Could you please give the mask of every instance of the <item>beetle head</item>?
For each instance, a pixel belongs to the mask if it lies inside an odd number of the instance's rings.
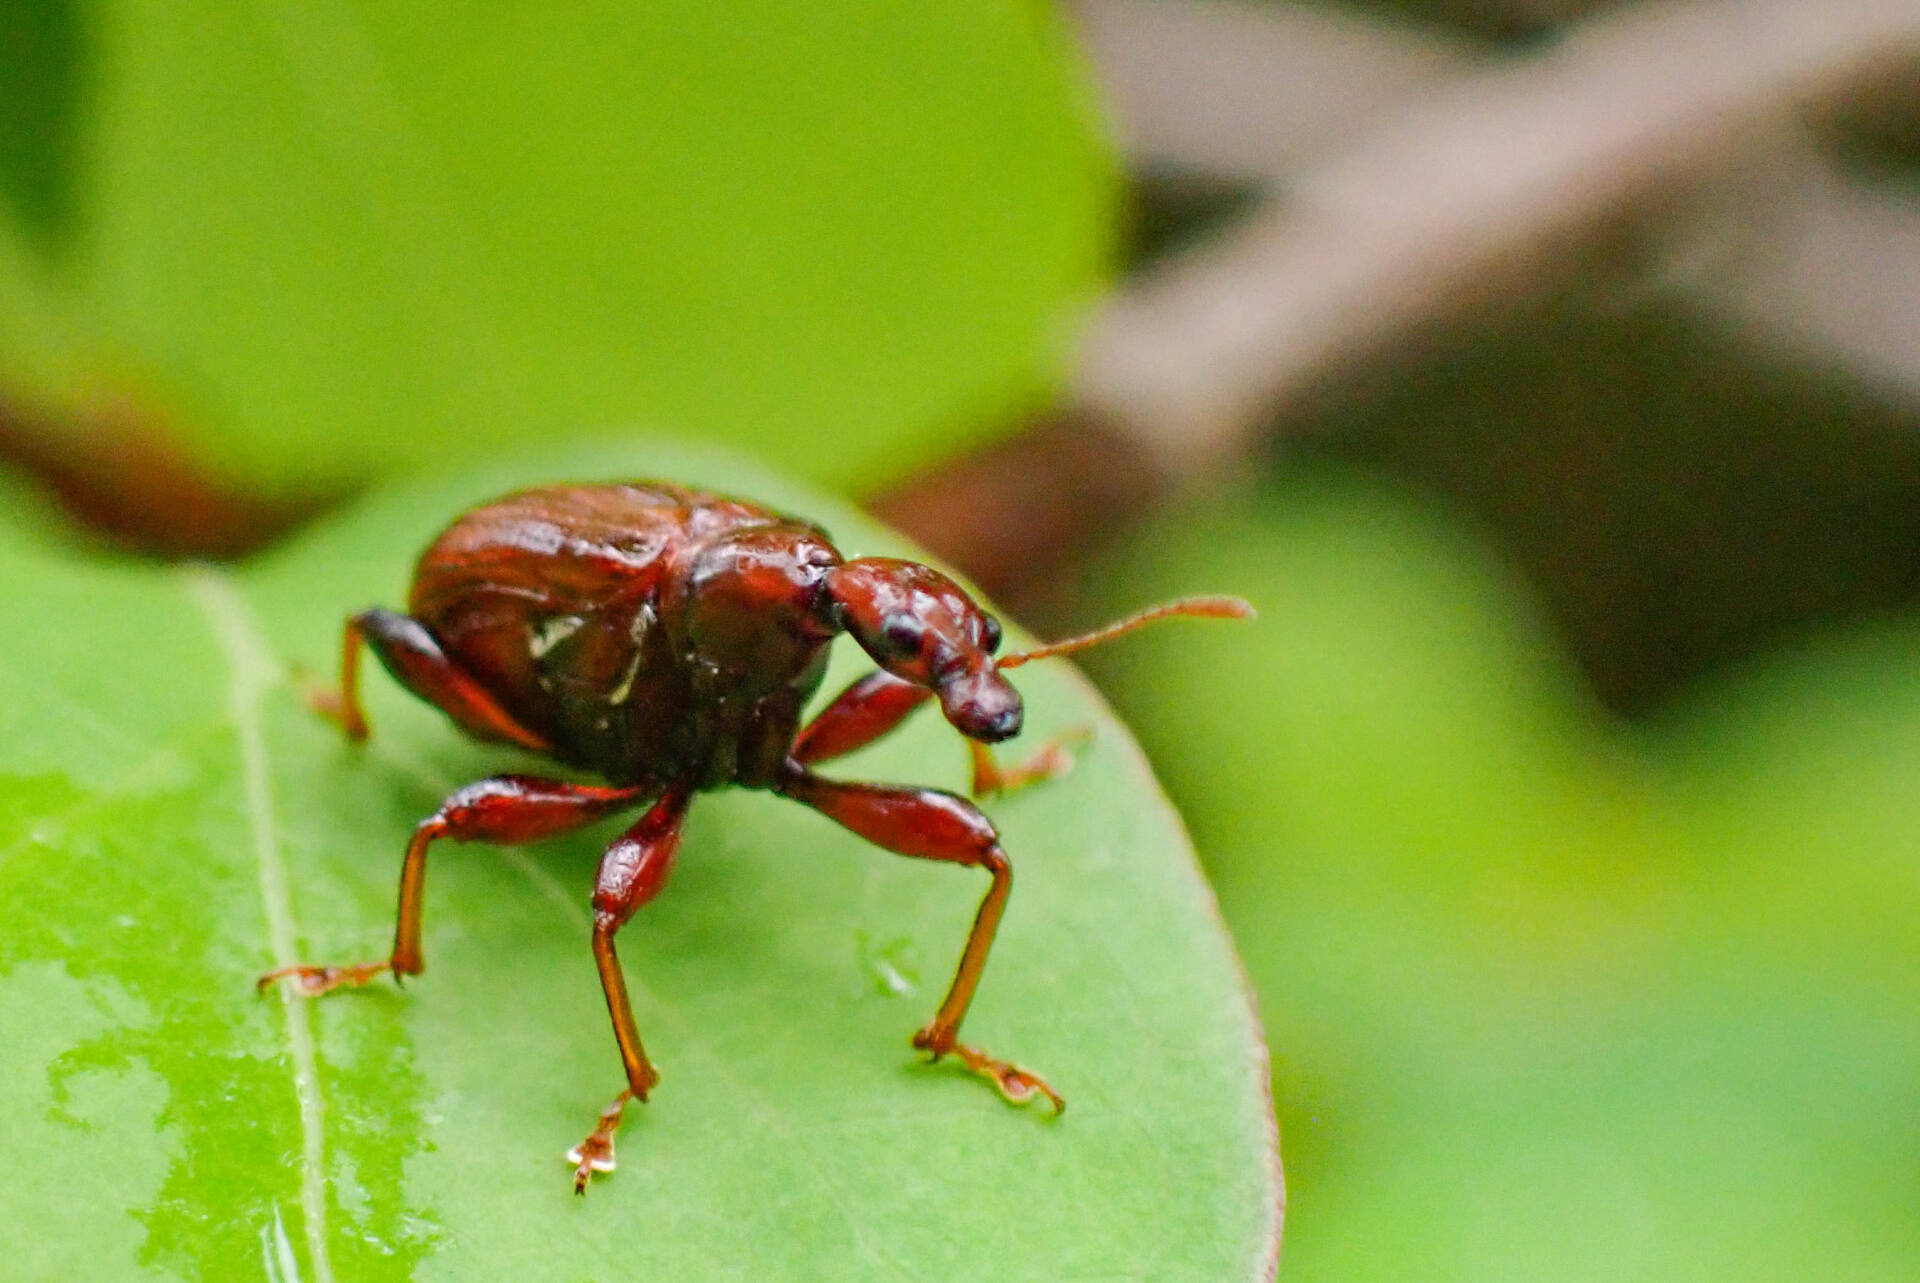
[[[993,654],[1001,643],[1002,627],[948,577],[924,565],[894,558],[856,558],[835,568],[825,577],[825,597],[830,614],[881,667],[900,679],[934,690],[948,721],[969,738],[995,743],[1018,734],[1024,717],[1020,695],[996,669]]]

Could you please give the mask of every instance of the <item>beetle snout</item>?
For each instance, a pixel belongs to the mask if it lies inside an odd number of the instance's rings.
[[[1019,733],[1023,723],[1024,711],[1020,695],[998,671],[991,667],[959,675],[942,683],[938,689],[944,715],[952,725],[970,738],[988,743],[1003,741]]]

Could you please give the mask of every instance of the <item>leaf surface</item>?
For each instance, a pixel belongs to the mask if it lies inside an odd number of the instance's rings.
[[[938,1003],[985,882],[968,871],[895,858],[768,794],[712,793],[697,800],[672,885],[620,937],[639,1020],[665,1081],[622,1130],[619,1171],[576,1200],[561,1156],[623,1082],[588,946],[587,895],[599,849],[619,823],[524,850],[442,844],[429,866],[424,977],[313,1001],[254,996],[252,977],[277,962],[378,957],[387,949],[400,854],[413,824],[459,783],[537,762],[471,744],[368,666],[372,742],[355,750],[300,706],[285,666],[331,672],[341,616],[368,603],[400,601],[411,556],[465,504],[534,479],[660,475],[715,484],[824,520],[848,553],[904,549],[858,516],[726,458],[624,443],[380,493],[246,569],[135,570],[0,546],[9,647],[0,658],[0,1083],[0,1164],[10,1173],[0,1249],[15,1277],[363,1279],[871,1278],[1256,1279],[1272,1262],[1278,1195],[1263,1051],[1229,947],[1176,820],[1122,728],[1064,664],[1022,671],[1033,739],[1079,725],[1096,731],[1069,777],[988,805],[1014,858],[1018,883],[966,1034],[1048,1075],[1071,1102],[1063,1118],[1009,1109],[978,1079],[917,1061],[906,1040]],[[922,718],[832,773],[962,787],[965,753],[938,718]],[[828,690],[862,670],[857,654],[840,654]]]

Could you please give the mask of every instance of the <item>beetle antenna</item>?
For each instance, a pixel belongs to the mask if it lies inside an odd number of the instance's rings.
[[[1036,660],[1075,652],[1112,639],[1159,620],[1175,617],[1213,618],[1252,618],[1255,613],[1252,606],[1243,598],[1232,596],[1194,596],[1159,604],[1087,633],[1046,644],[1024,652],[1012,652],[998,657],[995,667],[1005,670]]]

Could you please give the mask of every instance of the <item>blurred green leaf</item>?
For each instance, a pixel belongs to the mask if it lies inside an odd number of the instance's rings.
[[[901,543],[842,508],[727,457],[621,443],[378,494],[247,569],[134,570],[0,549],[8,645],[0,662],[0,1082],[0,1162],[10,1174],[0,1248],[10,1278],[394,1278],[1257,1278],[1275,1246],[1277,1195],[1262,1052],[1231,953],[1178,825],[1124,731],[1064,665],[1023,671],[1034,736],[1088,724],[1097,732],[1071,777],[991,805],[1021,877],[967,1032],[1047,1073],[1073,1106],[1057,1121],[1008,1109],[977,1079],[918,1063],[905,1041],[937,1002],[984,883],[960,871],[895,858],[768,794],[717,793],[696,804],[674,885],[622,935],[640,1020],[666,1081],[622,1132],[620,1171],[577,1200],[560,1157],[622,1081],[587,943],[586,902],[603,833],[523,852],[455,845],[435,851],[426,912],[429,973],[403,992],[386,985],[311,1003],[254,996],[251,977],[273,964],[276,915],[302,956],[351,959],[387,948],[399,855],[414,822],[456,784],[516,766],[513,755],[474,747],[376,673],[367,685],[375,738],[356,751],[300,706],[282,664],[329,669],[343,613],[400,596],[414,551],[463,505],[538,476],[651,472],[724,484],[827,521],[850,550],[903,552]],[[929,717],[865,751],[845,773],[961,786],[965,757],[950,730]],[[863,666],[845,653],[833,681]]]
[[[646,422],[746,446],[797,475],[844,488],[900,474],[1039,394],[1048,379],[1056,327],[1101,275],[1114,185],[1070,47],[1049,12],[1027,3],[936,0],[908,7],[844,0],[781,8],[729,0],[520,7],[442,0],[407,5],[93,1],[83,172],[61,179],[83,193],[56,282],[0,285],[0,344],[12,393],[34,404],[85,405],[105,395],[140,406],[251,487],[325,489],[398,465],[481,456],[503,444]],[[69,327],[58,354],[44,352],[49,311]]]
[[[11,0],[0,8],[0,91],[5,94],[6,110],[0,112],[0,209],[17,221],[47,255],[57,255],[65,246],[65,235],[73,219],[76,196],[75,156],[83,105],[84,36],[78,0]]]
[[[1090,658],[1181,801],[1263,1002],[1293,1195],[1284,1278],[1304,1280],[1908,1279],[1920,1251],[1911,1193],[1920,1177],[1920,1025],[1920,790],[1920,628],[1911,621],[1808,646],[1795,658],[1722,680],[1652,731],[1630,733],[1605,721],[1578,686],[1520,592],[1475,539],[1419,502],[1340,474],[1300,472],[1270,492],[1174,516],[1142,534],[1101,571],[1109,606],[1200,588],[1245,591],[1263,611],[1253,628],[1160,630]]]

